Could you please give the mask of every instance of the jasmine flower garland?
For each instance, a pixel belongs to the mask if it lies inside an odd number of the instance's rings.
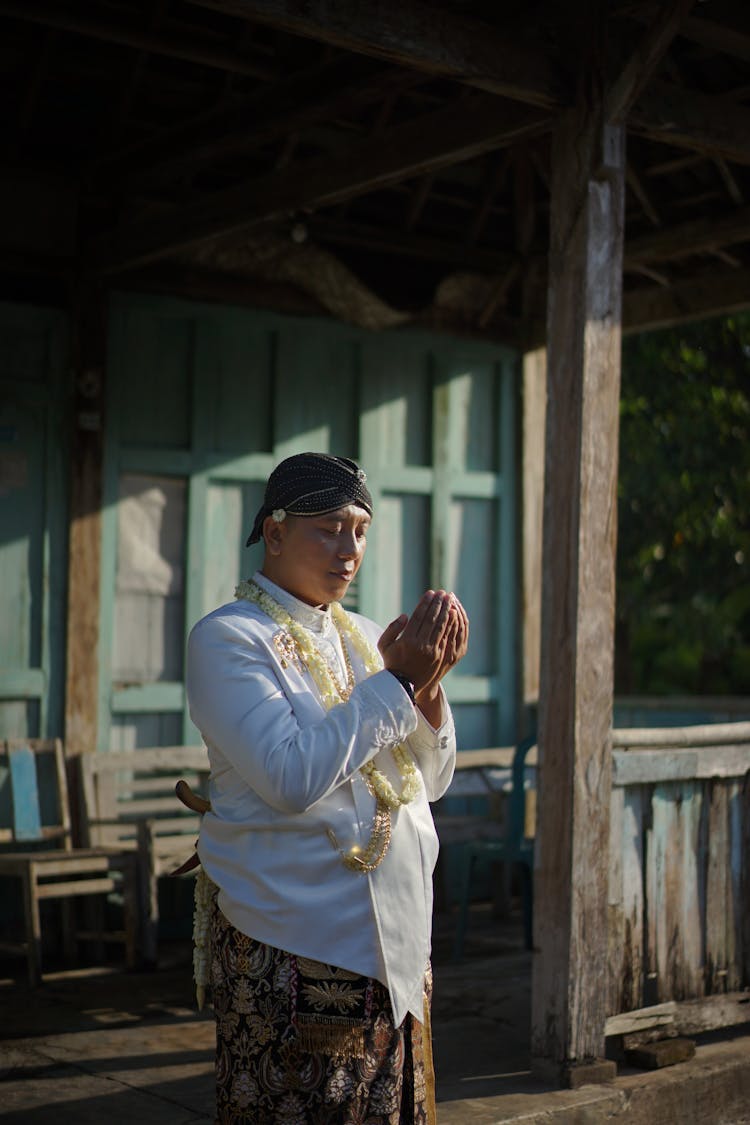
[[[212,901],[218,889],[202,867],[200,867],[195,878],[194,894],[193,941],[193,972],[196,989],[197,1006],[199,1011],[203,1009],[209,976],[210,948],[210,918]]]
[[[268,616],[291,636],[298,653],[311,675],[327,710],[348,699],[354,684],[353,672],[349,661],[346,640],[350,643],[362,660],[369,675],[383,669],[382,657],[339,603],[333,603],[331,610],[334,624],[339,633],[346,662],[349,682],[345,688],[337,684],[331,669],[305,629],[291,617],[276,600],[254,582],[243,581],[236,587],[236,597],[252,601]],[[370,760],[360,770],[377,801],[374,837],[380,840],[379,847],[368,846],[364,854],[357,848],[341,855],[344,862],[355,870],[373,870],[383,859],[390,840],[390,812],[414,800],[420,788],[419,774],[406,746],[399,745],[391,750],[403,783],[400,795],[385,775]]]

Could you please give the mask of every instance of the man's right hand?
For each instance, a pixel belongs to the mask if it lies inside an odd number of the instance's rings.
[[[403,613],[385,629],[378,644],[386,668],[399,673],[412,682],[416,694],[435,679],[445,659],[445,649],[444,638],[452,617],[458,612],[452,595],[442,590],[436,591],[428,590],[420,600],[410,618]]]

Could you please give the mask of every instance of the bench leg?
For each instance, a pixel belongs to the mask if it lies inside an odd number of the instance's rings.
[[[123,918],[125,937],[125,960],[127,968],[134,968],[137,962],[138,924],[137,858],[134,854],[125,856],[122,868]]]
[[[138,844],[137,853],[138,875],[138,888],[142,936],[142,950],[145,963],[156,965],[158,959],[158,934],[159,922],[158,887],[153,850],[153,831],[149,822],[143,821],[138,823]]]
[[[76,906],[73,898],[68,897],[60,899],[62,920],[62,941],[64,957],[67,963],[71,964],[75,962],[76,952]]]
[[[41,927],[38,895],[37,894],[37,875],[35,865],[31,862],[27,868],[25,874],[22,878],[27,952],[28,972],[29,984],[33,987],[37,987],[41,982]]]

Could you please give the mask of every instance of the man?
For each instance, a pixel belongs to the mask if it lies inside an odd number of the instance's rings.
[[[265,540],[263,568],[237,589],[237,600],[211,613],[195,626],[189,640],[187,682],[191,713],[206,742],[211,760],[211,810],[204,818],[198,850],[205,872],[219,889],[213,916],[212,987],[217,1020],[217,1122],[360,1122],[374,1125],[433,1121],[434,1097],[429,1038],[429,967],[433,872],[438,845],[429,806],[449,785],[455,762],[455,727],[440,682],[466,651],[469,621],[454,594],[428,590],[410,617],[402,614],[385,629],[339,606],[363,559],[373,507],[364,472],[349,459],[309,453],[287,458],[272,473],[248,543]]]

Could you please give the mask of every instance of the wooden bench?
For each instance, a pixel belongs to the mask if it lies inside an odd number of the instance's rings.
[[[180,803],[175,796],[175,783],[183,778],[194,792],[207,795],[209,768],[207,750],[202,746],[178,746],[94,753],[79,756],[79,764],[82,799],[82,826],[88,843],[130,849],[137,854],[138,888],[141,922],[141,949],[145,961],[157,961],[159,916],[158,879],[173,873],[192,853],[200,829],[200,815]]]
[[[536,788],[527,786],[527,770],[537,762],[535,739],[529,739],[518,747],[499,747],[460,751],[457,756],[456,771],[449,790],[432,808],[441,848],[455,848],[457,853],[458,913],[454,958],[459,961],[462,957],[475,864],[481,859],[505,864],[505,880],[494,888],[496,901],[507,909],[510,888],[509,874],[512,864],[519,864],[521,869],[525,940],[530,947],[532,902],[531,867],[535,828]],[[466,812],[450,811],[460,804],[466,804]],[[475,806],[481,803],[484,811],[477,811]]]
[[[123,942],[128,966],[134,966],[137,922],[135,865],[133,855],[117,847],[73,847],[65,755],[61,740],[17,739],[0,741],[0,806],[9,816],[0,826],[0,875],[21,880],[24,908],[25,940],[19,941],[6,940],[1,944],[5,951],[26,953],[30,985],[35,986],[41,982],[42,948],[41,901],[55,899],[61,903],[63,930],[63,950],[67,960],[72,961],[78,940],[113,941]],[[103,922],[104,912],[100,911],[100,925],[92,931],[77,927],[73,900],[79,897],[100,898],[122,890],[124,929],[106,932]]]
[[[520,867],[525,941],[527,949],[532,947],[532,885],[533,839],[535,832],[536,788],[526,785],[528,767],[536,766],[536,739],[532,737],[523,741],[519,746],[463,751],[457,755],[456,775],[447,795],[462,793],[478,796],[483,792],[489,796],[490,816],[464,817],[465,824],[457,830],[450,817],[436,816],[436,826],[441,842],[460,843],[458,917],[453,959],[462,959],[471,893],[471,884],[476,862],[481,859],[504,864],[507,876],[513,863]],[[480,785],[467,786],[463,780],[473,774]]]

